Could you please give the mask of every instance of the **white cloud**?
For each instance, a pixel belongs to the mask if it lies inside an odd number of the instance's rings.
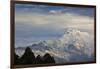
[[[40,41],[42,42],[44,46],[40,46],[42,47],[37,50],[37,47],[35,50],[34,45],[32,49],[35,54],[43,56],[45,53],[48,53],[52,55],[55,59],[56,63],[60,63],[71,62],[77,62],[77,61],[79,62],[93,60],[94,46],[94,42],[91,34],[90,34],[86,32],[81,32],[81,31],[69,28],[70,29],[67,29],[65,34],[61,35],[63,36],[61,37],[56,40],[50,40],[44,41],[46,42]],[[20,52],[20,50],[16,50],[16,53],[21,56],[23,52],[24,51]],[[46,49],[45,49],[45,45],[47,49],[48,47],[49,49],[50,50]],[[29,46],[31,46],[30,44]]]
[[[70,13],[54,14],[56,15],[50,14],[45,14],[30,12],[22,12],[20,13],[16,13],[16,18],[15,19],[16,23],[20,23],[19,24],[21,23],[36,26],[44,26],[45,27],[46,26],[58,28],[65,28],[69,26],[72,27],[81,28],[85,29],[83,28],[88,29],[93,29],[94,25],[94,19],[95,18],[86,16],[78,15]],[[51,11],[52,13],[56,13],[56,11]]]
[[[63,12],[63,10],[50,10],[49,13],[52,14],[62,14]]]
[[[27,39],[26,36],[30,36],[30,38],[29,39],[36,36],[33,35],[36,34],[41,34],[38,36],[44,37],[41,35],[59,35],[63,34],[64,29],[68,27],[71,27],[81,29],[82,31],[89,32],[89,34],[93,33],[91,34],[94,35],[94,19],[95,18],[86,16],[78,15],[70,13],[54,14],[48,14],[42,13],[44,14],[40,13],[32,12],[33,11],[29,12],[25,12],[27,11],[21,12],[17,12],[16,10],[15,18],[16,34],[17,32],[16,37],[19,38],[22,42],[24,39],[20,39],[21,38],[23,37]],[[20,42],[22,43],[20,44],[26,44],[24,43]],[[39,39],[37,38],[33,40]],[[23,36],[22,34],[23,32]],[[30,42],[32,42],[31,40]],[[27,41],[26,42],[27,44]]]

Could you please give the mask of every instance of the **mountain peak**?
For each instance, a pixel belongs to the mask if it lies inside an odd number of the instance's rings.
[[[81,31],[75,28],[66,28],[65,31],[62,37],[59,39],[60,41],[61,46],[66,46],[66,47],[72,45],[77,47],[74,48],[81,49],[83,46],[86,46],[86,38],[83,37],[87,37],[88,38],[88,36],[87,35],[89,34],[85,32],[81,32]],[[87,35],[86,35],[87,34]]]
[[[69,27],[65,29],[64,34],[76,33],[79,33],[80,31],[78,29]]]

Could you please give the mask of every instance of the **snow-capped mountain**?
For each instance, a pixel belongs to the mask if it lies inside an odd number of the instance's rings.
[[[94,47],[93,36],[90,36],[92,35],[86,32],[82,32],[74,28],[67,28],[62,36],[61,38],[60,36],[60,38],[56,40],[52,40],[42,41],[36,44],[33,44],[29,46],[35,54],[36,55],[41,55],[39,54],[43,55],[47,52],[51,54],[53,57],[54,55],[54,57],[56,61],[56,63],[72,62],[83,61],[88,61],[93,60],[92,56],[93,58]],[[18,55],[22,55],[22,53],[24,53],[24,49],[26,48],[16,48],[16,52]],[[23,52],[19,52],[22,51],[23,51]]]

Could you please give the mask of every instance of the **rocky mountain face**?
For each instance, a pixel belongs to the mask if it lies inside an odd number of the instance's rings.
[[[20,57],[15,53],[14,56],[14,64],[18,65],[22,65],[35,64],[50,64],[48,63],[52,64],[53,63],[54,65],[55,62],[54,57],[53,57],[48,53],[47,53],[43,56],[38,55],[37,57],[34,56],[34,52],[32,52],[32,51],[28,46],[25,50],[24,54]]]

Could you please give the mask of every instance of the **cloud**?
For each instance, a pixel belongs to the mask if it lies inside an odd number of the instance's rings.
[[[40,46],[42,47],[40,48],[39,49],[37,45],[37,47],[35,50],[34,45],[32,49],[35,54],[37,55],[41,55],[41,56],[45,54],[46,53],[48,53],[52,55],[55,59],[56,63],[60,63],[73,62],[78,62],[89,61],[93,61],[94,59],[93,60],[94,56],[93,58],[94,53],[93,55],[94,51],[94,42],[92,37],[91,37],[92,35],[86,32],[81,32],[81,31],[69,28],[66,30],[66,33],[62,35],[63,36],[55,40],[45,40],[45,42],[43,41],[38,42],[37,44],[43,43],[42,44],[44,45],[38,45]],[[16,53],[21,56],[21,54],[24,52],[20,52],[20,50],[16,50]],[[34,43],[30,45],[28,46],[30,46],[34,44]],[[47,48],[49,49],[46,49]]]
[[[42,40],[44,39],[40,37],[45,37],[45,39],[53,38],[57,36],[58,37],[63,34],[64,29],[68,27],[71,27],[79,29],[82,31],[89,32],[90,34],[90,31],[93,35],[94,31],[94,17],[92,17],[84,15],[77,14],[75,13],[65,12],[66,9],[63,9],[59,8],[61,9],[56,8],[56,9],[49,8],[49,10],[45,12],[45,9],[43,9],[44,7],[48,7],[46,9],[50,6],[43,6],[42,5],[42,9],[38,8],[41,6],[36,7],[35,5],[33,9],[33,6],[27,6],[26,8],[26,4],[23,10],[22,8],[24,7],[21,8],[19,4],[19,11],[18,8],[16,8],[15,13],[15,26],[16,30],[15,28],[16,32],[16,43],[17,41],[16,45],[19,44],[20,46],[24,44],[29,42],[30,41],[31,42],[36,40],[38,41],[39,39]],[[29,41],[24,41],[28,39]],[[23,43],[18,43],[21,42]],[[37,38],[34,38],[35,37]],[[34,39],[31,39],[32,38]]]
[[[63,12],[63,10],[50,10],[49,13],[52,14],[62,14]]]
[[[59,28],[65,28],[69,26],[73,27],[82,28],[88,29],[92,29],[94,25],[94,18],[92,17],[85,16],[73,14],[71,13],[65,13],[59,14],[62,12],[58,11],[51,10],[50,12],[53,13],[58,13],[56,15],[50,14],[45,14],[30,12],[26,12],[18,13],[16,12],[15,18],[15,22],[20,24],[21,23],[36,26],[43,26],[46,27],[44,26]]]

